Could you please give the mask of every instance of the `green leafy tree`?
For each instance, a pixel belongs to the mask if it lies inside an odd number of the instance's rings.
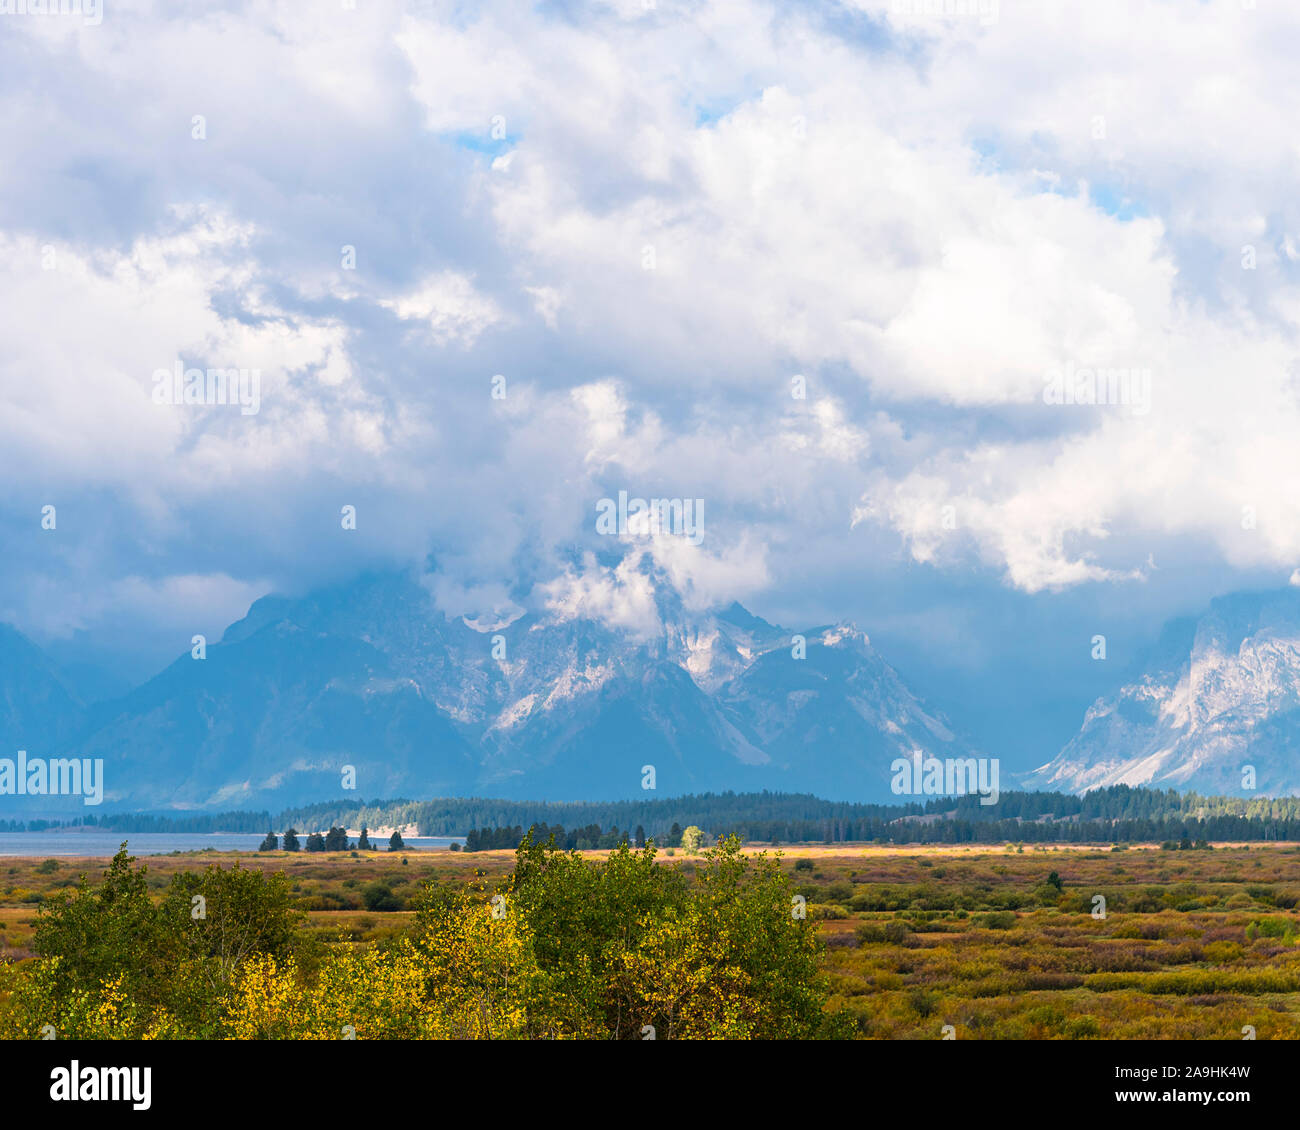
[[[294,908],[287,878],[279,873],[267,875],[259,870],[248,870],[236,865],[224,868],[211,865],[202,875],[186,871],[174,877],[158,911],[170,935],[179,941],[181,964],[186,976],[173,979],[175,992],[169,1008],[200,1030],[234,980],[240,966],[254,956],[269,956],[281,961],[304,950],[297,931],[306,917]]]
[[[593,861],[536,840],[530,832],[517,850],[510,899],[529,932],[540,968],[549,976],[556,1014],[567,1028],[582,1035],[640,1039],[641,1024],[650,1023],[638,987],[623,975],[626,955],[640,946],[655,921],[671,914],[686,896],[686,881],[679,872],[656,865],[653,847],[634,853],[624,844],[603,861]]]
[[[691,825],[682,832],[681,839],[681,846],[683,850],[689,853],[699,852],[704,836],[702,831],[698,826]]]
[[[653,846],[637,852],[624,845],[603,861],[592,861],[527,838],[518,850],[509,901],[527,930],[540,969],[547,976],[553,1019],[575,1034],[640,1040],[644,1026],[653,1025],[661,1038],[795,1038],[842,1034],[823,1014],[829,986],[820,972],[821,945],[814,924],[791,914],[793,885],[775,858],[745,856],[735,836],[707,851],[693,888],[679,870],[659,866]]]
[[[53,980],[51,1005],[57,1010],[69,1003],[78,993],[97,997],[106,981],[120,977],[122,990],[145,1010],[162,1002],[169,967],[175,966],[175,939],[165,927],[149,895],[145,867],[134,869],[124,841],[97,886],[92,887],[84,874],[76,891],[58,894],[45,901],[38,910],[33,942],[35,952],[46,960],[57,959],[57,977]],[[50,1021],[60,1028],[57,1018]]]
[[[647,1014],[657,1016],[659,1038],[747,1038],[792,1039],[837,1034],[836,1026],[824,1018],[829,985],[820,970],[822,947],[814,923],[791,914],[792,883],[776,859],[765,854],[747,856],[734,835],[704,852],[704,863],[696,875],[697,887],[679,912],[657,924],[650,938],[626,962],[628,976],[639,986]]]
[[[91,1038],[139,1038],[147,1032],[181,1032],[201,1038],[221,1037],[230,988],[241,966],[257,954],[282,959],[305,948],[297,932],[303,916],[293,909],[286,878],[242,869],[210,867],[202,876],[188,871],[175,876],[161,902],[151,900],[146,867],[135,868],[124,844],[96,887],[83,878],[78,889],[48,901],[40,910],[33,943],[41,962],[15,994],[27,1019],[20,1028],[52,1023],[61,1036]]]

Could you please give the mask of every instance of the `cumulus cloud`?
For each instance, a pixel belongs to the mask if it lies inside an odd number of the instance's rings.
[[[470,279],[463,275],[449,271],[426,278],[414,290],[396,297],[379,300],[381,305],[394,311],[399,318],[406,320],[420,320],[428,323],[433,341],[440,346],[452,343],[469,346],[490,326],[501,320],[501,312],[492,300],[478,292]]]
[[[799,585],[809,545],[892,546],[912,562],[1033,592],[1137,580],[1187,542],[1209,546],[1228,569],[1291,568],[1300,551],[1295,462],[1297,287],[1290,80],[1300,15],[1279,5],[1004,2],[955,19],[896,4],[576,3],[566,15],[502,3],[359,4],[357,11],[238,5],[183,19],[125,0],[96,29],[26,20],[0,46],[0,65],[20,89],[0,125],[0,401],[0,464],[11,486],[0,516],[26,536],[3,566],[16,620],[34,626],[37,581],[72,591],[103,577],[231,576],[238,585],[288,586],[374,562],[420,563],[447,610],[492,621],[538,594],[557,616],[589,612],[642,632],[655,618],[637,563],[645,551],[699,604]],[[710,538],[699,548],[668,541],[611,564],[594,531],[594,503],[623,489],[645,497],[705,498]],[[151,374],[176,363],[260,370],[260,412],[163,408],[150,402]],[[1150,405],[1050,403],[1044,381],[1062,369],[1149,373]],[[65,507],[64,541],[38,543],[34,516],[47,501]],[[339,541],[341,505],[358,507],[357,537]],[[49,99],[36,80],[57,65],[65,98]],[[235,57],[257,83],[232,82],[218,60]]]
[[[614,567],[602,566],[591,553],[585,553],[579,566],[567,568],[561,576],[540,586],[547,611],[557,620],[566,621],[581,618],[595,619],[639,637],[648,638],[656,634],[662,625],[655,599],[655,587],[651,575],[641,568],[641,553],[630,553]]]

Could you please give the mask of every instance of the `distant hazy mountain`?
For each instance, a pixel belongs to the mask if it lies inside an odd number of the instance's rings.
[[[534,612],[494,629],[443,616],[414,576],[383,573],[300,599],[262,598],[198,660],[187,654],[125,697],[90,707],[78,735],[43,734],[22,719],[43,713],[28,700],[50,700],[58,691],[48,679],[6,682],[5,695],[22,701],[5,719],[4,744],[23,731],[34,757],[43,745],[106,760],[106,803],[148,807],[257,807],[342,797],[341,767],[356,767],[356,797],[487,795],[544,799],[608,799],[642,795],[643,766],[654,766],[658,796],[702,790],[799,789],[834,798],[888,800],[889,761],[917,749],[943,757],[968,752],[946,724],[923,706],[859,631],[847,625],[806,630],[806,659],[792,657],[792,635],[734,605],[722,612],[690,612],[662,574],[651,575],[659,627],[639,638],[595,620]],[[494,637],[500,636],[506,654],[494,659]]]
[[[1231,595],[1215,600],[1205,616],[1169,624],[1147,665],[1112,696],[1098,699],[1087,712],[1080,732],[1054,759],[1026,778],[1031,787],[1077,791],[1109,784],[1151,785],[1227,795],[1251,795],[1242,788],[1244,767],[1254,767],[1256,794],[1295,794],[1300,792],[1300,590],[1290,588],[1280,591]]]
[[[63,674],[38,646],[11,627],[0,623],[0,733],[5,741],[0,756],[12,758],[17,750],[26,749],[35,753],[59,745],[77,732],[82,724],[82,708]]]

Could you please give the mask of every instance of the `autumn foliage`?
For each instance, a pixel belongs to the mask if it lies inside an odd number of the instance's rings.
[[[744,854],[734,839],[705,851],[692,876],[657,862],[653,845],[592,860],[525,839],[514,868],[494,892],[481,883],[426,885],[405,930],[380,942],[316,944],[302,930],[283,876],[234,867],[177,875],[161,899],[151,898],[144,867],[135,868],[123,847],[98,886],[88,884],[44,904],[35,932],[36,959],[5,969],[0,1024],[7,1036],[35,1039],[50,1024],[61,1038],[378,1039],[689,1038],[798,1038],[830,1033],[819,933],[794,907],[789,878],[775,858]]]

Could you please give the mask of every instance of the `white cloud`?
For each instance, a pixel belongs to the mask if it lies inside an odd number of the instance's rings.
[[[1002,2],[997,20],[894,18],[889,0],[858,4],[876,24],[810,6],[756,2],[590,5],[566,20],[501,2],[309,13],[276,4],[183,21],[123,0],[99,28],[0,47],[0,63],[22,76],[26,51],[65,67],[67,100],[18,101],[0,125],[0,196],[22,204],[0,231],[0,461],[14,489],[112,497],[105,538],[155,556],[162,574],[205,573],[210,525],[237,530],[247,576],[295,572],[328,557],[341,493],[369,492],[360,547],[374,556],[439,554],[442,600],[468,613],[497,610],[518,580],[549,580],[555,610],[594,609],[639,632],[654,618],[638,574],[556,565],[591,533],[592,502],[610,490],[707,499],[711,540],[703,550],[656,545],[654,554],[701,602],[749,591],[793,571],[799,547],[864,523],[892,532],[914,559],[957,570],[976,565],[1027,591],[1136,577],[1158,541],[1197,540],[1235,568],[1290,567],[1299,556],[1296,359],[1300,296],[1294,271],[1293,68],[1300,14],[1280,5]],[[255,417],[159,410],[147,400],[151,373],[180,359],[261,368],[263,410]],[[1062,365],[1150,368],[1151,412],[1043,404],[1046,371]],[[220,60],[235,57],[264,83],[233,83]],[[809,400],[790,401],[792,374],[808,375]],[[208,140],[189,139],[190,114],[206,115]],[[341,246],[358,246],[358,270],[339,270]],[[506,400],[489,399],[492,373],[509,380]],[[57,269],[40,269],[45,245],[56,247]]]
[[[76,632],[93,632],[100,628],[116,632],[131,631],[131,624],[150,623],[155,630],[170,630],[174,638],[173,651],[178,654],[190,647],[193,633],[205,634],[209,644],[218,641],[225,626],[244,615],[252,602],[267,593],[271,586],[265,579],[243,581],[221,573],[152,577],[130,576],[106,580],[101,586],[71,596],[49,587],[37,587],[29,606],[22,610],[24,618],[38,635],[47,640],[65,638]]]
[[[440,346],[450,344],[470,347],[487,328],[501,321],[503,316],[496,303],[476,290],[471,279],[450,270],[427,277],[411,292],[388,299],[381,299],[379,304],[394,311],[399,318],[428,321],[434,342]]]
[[[581,618],[592,618],[640,637],[651,637],[661,630],[661,621],[655,601],[653,579],[642,567],[642,554],[634,551],[613,567],[602,566],[591,553],[584,554],[580,568],[567,567],[562,575],[540,587],[546,609],[555,620],[564,621]]]
[[[664,535],[654,539],[650,551],[656,563],[662,567],[688,608],[704,609],[748,598],[766,588],[771,579],[767,564],[767,547],[744,534],[736,544],[713,550],[692,544],[684,538]]]

